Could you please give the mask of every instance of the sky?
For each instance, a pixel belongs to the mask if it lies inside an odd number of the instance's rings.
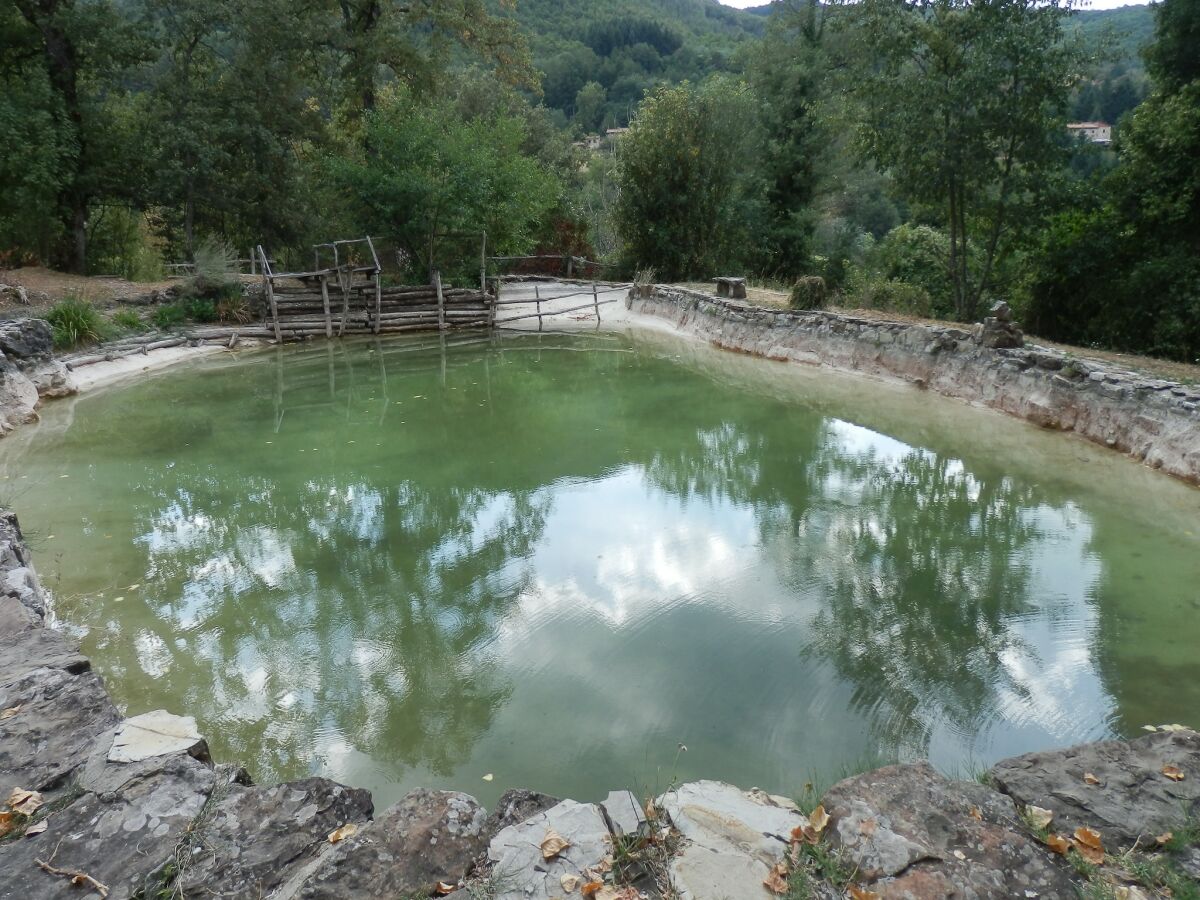
[[[1111,9],[1123,6],[1134,5],[1145,5],[1145,2],[1137,2],[1137,0],[1104,0],[1092,0],[1092,2],[1081,5],[1082,9]],[[769,0],[719,0],[725,5],[740,8],[752,7],[765,5]]]

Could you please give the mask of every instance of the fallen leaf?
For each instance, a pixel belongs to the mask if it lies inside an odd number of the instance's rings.
[[[1169,732],[1178,732],[1191,730],[1186,726],[1176,723],[1172,724],[1158,726],[1160,731]]]
[[[978,807],[972,807],[969,812],[970,816],[977,821],[982,821],[983,819],[981,811]]]
[[[796,826],[791,833],[791,839],[793,844],[804,844],[815,845],[819,843],[820,837],[816,830],[810,825]]]
[[[580,890],[582,897],[593,897],[604,887],[603,882],[599,881],[593,881],[585,883],[581,886]]]
[[[435,893],[440,896],[450,895],[458,890],[458,885],[440,881],[435,885]]]
[[[0,712],[0,721],[9,719],[17,715],[23,707],[19,703],[18,705],[8,708]]]
[[[1059,834],[1051,834],[1046,839],[1045,843],[1052,851],[1060,855],[1066,855],[1071,845],[1069,840],[1065,837]]]
[[[543,859],[548,860],[557,856],[564,850],[572,845],[554,830],[548,830],[540,846]]]
[[[332,832],[328,836],[328,842],[331,844],[336,844],[356,834],[358,830],[358,826],[353,823],[347,823]]]
[[[1151,725],[1142,726],[1142,730],[1153,733],[1158,731],[1158,727]]]
[[[1149,900],[1148,895],[1140,888],[1136,886],[1117,886],[1113,892],[1117,900]]]
[[[7,805],[15,812],[24,816],[30,816],[43,805],[42,795],[35,791],[31,791],[18,788],[14,788],[7,800]]]
[[[1104,862],[1105,856],[1100,833],[1090,828],[1080,827],[1074,833],[1072,844],[1084,859],[1098,866]]]
[[[563,890],[569,894],[574,892],[579,885],[580,881],[579,876],[571,874],[563,874],[560,879],[560,883]]]
[[[1185,776],[1184,772],[1176,766],[1167,764],[1162,769],[1162,774],[1169,779],[1176,782],[1180,782],[1184,780]]]
[[[490,773],[483,775],[481,779],[486,782],[490,782],[494,780],[494,774]]]
[[[822,833],[828,825],[830,818],[823,806],[824,805],[818,805],[809,816],[809,822],[813,830],[818,834]]]
[[[1166,832],[1156,837],[1156,842],[1161,846],[1165,845],[1174,840],[1174,836],[1173,832]]]
[[[1086,772],[1083,777],[1084,783],[1090,785],[1098,785],[1101,783],[1099,778],[1092,773]]]
[[[878,821],[872,818],[871,819],[867,819],[860,823],[859,828],[860,834],[867,837],[873,836],[878,827]]]
[[[850,885],[848,889],[849,896],[854,900],[881,900],[881,895],[877,893],[855,885]]]
[[[1029,822],[1037,829],[1047,829],[1053,819],[1054,815],[1053,811],[1036,806],[1028,806],[1026,812]]]
[[[967,858],[965,854],[960,850],[954,850],[953,854],[957,860],[963,861]]]
[[[784,895],[789,892],[789,885],[787,875],[787,866],[783,863],[778,863],[770,871],[767,877],[763,882],[764,887],[775,894]]]
[[[48,820],[45,819],[27,828],[24,833],[26,837],[32,837],[45,832],[48,826]]]
[[[18,818],[17,814],[7,810],[5,811],[0,811],[0,839],[16,828]]]

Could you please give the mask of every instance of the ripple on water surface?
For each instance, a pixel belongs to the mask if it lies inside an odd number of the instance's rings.
[[[620,784],[654,789],[675,777],[715,777],[786,793],[855,765],[927,755],[946,770],[964,772],[1010,754],[1178,721],[1200,724],[1200,494],[1091,446],[917,392],[719,353],[669,339],[541,336],[443,346],[431,339],[284,349],[213,362],[46,408],[42,422],[0,443],[3,481],[29,532],[60,623],[79,634],[118,701],[132,713],[163,707],[197,715],[219,758],[246,760],[260,780],[321,773],[375,790],[380,806],[417,784],[472,789],[486,801],[518,784],[588,800]]]

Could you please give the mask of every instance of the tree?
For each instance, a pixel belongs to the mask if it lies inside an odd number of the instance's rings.
[[[977,317],[998,265],[1033,225],[1039,194],[1063,164],[1062,114],[1083,59],[1077,45],[1064,39],[1062,24],[1070,0],[916,0],[908,4],[889,0],[843,1],[838,19],[852,45],[845,88],[853,102],[860,154],[892,173],[903,197],[944,223],[949,236],[948,267],[956,317],[967,321]]]
[[[757,178],[757,137],[753,98],[746,84],[716,77],[702,86],[684,85],[658,89],[646,97],[618,150],[620,196],[615,212],[627,259],[635,265],[654,267],[660,276],[672,279],[690,276],[712,276],[716,268],[737,261],[751,243],[746,239],[753,221],[761,215],[761,185]]]
[[[607,92],[603,86],[593,80],[582,87],[576,96],[574,120],[585,133],[591,133],[597,131],[602,125],[608,101]]]

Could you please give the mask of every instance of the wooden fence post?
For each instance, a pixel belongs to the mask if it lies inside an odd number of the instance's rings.
[[[543,325],[541,305],[540,292],[539,286],[535,283],[534,287],[535,293],[536,308],[538,320],[538,330],[540,333],[543,329]]]
[[[481,291],[486,293],[487,287],[486,283],[487,277],[487,235],[485,230],[482,234],[481,259]]]
[[[438,318],[438,323],[439,331],[444,331],[446,327],[445,318],[445,306],[442,282],[439,270],[435,270],[433,274],[435,287],[437,296]]]
[[[593,282],[592,289],[594,303],[594,307],[598,327],[601,321],[597,286],[595,282]]]
[[[326,335],[327,339],[333,338],[330,299],[328,287],[328,276],[324,274],[320,275],[321,291],[325,319]]]

